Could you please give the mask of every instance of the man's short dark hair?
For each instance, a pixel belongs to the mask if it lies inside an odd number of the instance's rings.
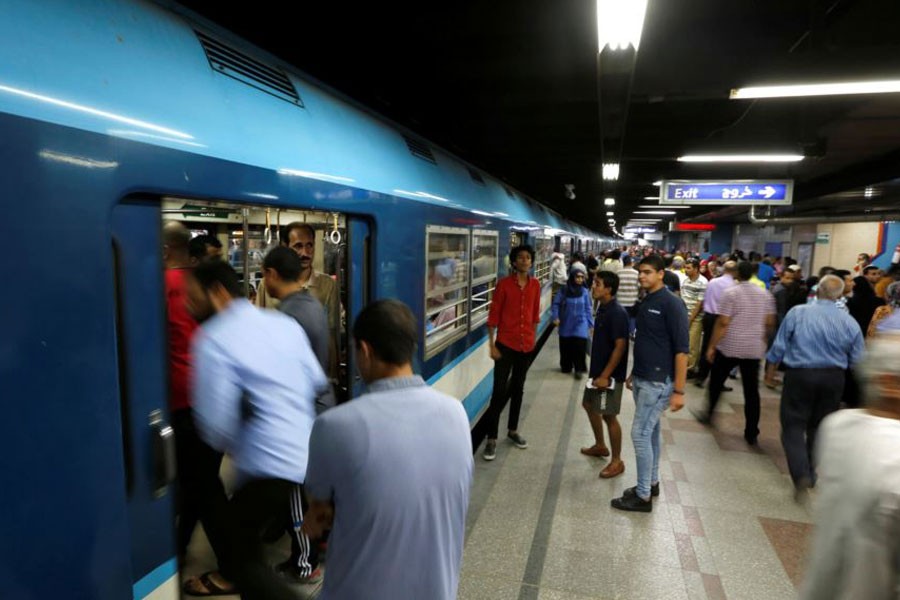
[[[288,247],[282,246],[277,246],[271,250],[265,257],[263,263],[263,269],[273,269],[284,280],[290,282],[294,282],[298,281],[303,270],[302,262],[298,254]]]
[[[240,279],[237,273],[229,264],[224,261],[208,261],[200,264],[193,269],[193,274],[202,289],[208,292],[214,288],[216,284],[220,285],[234,298],[238,298],[243,297],[243,291]]]
[[[879,267],[878,267],[874,265],[868,265],[863,269],[863,273],[864,275],[870,272],[875,270],[879,270]]]
[[[665,262],[660,256],[655,254],[652,254],[645,257],[640,261],[639,266],[647,265],[651,267],[656,271],[661,271],[665,270]]]
[[[401,301],[393,299],[383,299],[368,305],[360,313],[353,326],[352,334],[358,347],[361,341],[365,341],[370,345],[376,357],[382,361],[394,365],[403,365],[411,363],[415,352],[417,337],[417,322],[411,310]]]
[[[749,281],[755,273],[754,266],[755,263],[752,263],[748,261],[740,261],[737,266],[737,271],[738,277],[740,281]]]
[[[621,251],[617,249],[614,249],[608,253],[608,258],[616,260],[619,260],[621,257]]]
[[[201,260],[207,256],[207,247],[222,248],[221,242],[214,236],[205,234],[194,237],[189,243],[189,253],[191,257]]]
[[[849,276],[852,274],[851,271],[843,269],[838,269],[833,272],[833,275],[837,276],[843,280],[845,280],[847,276]]]
[[[519,253],[525,251],[530,255],[532,262],[534,262],[535,252],[532,246],[525,244],[514,247],[510,252],[509,257],[510,263],[515,263]]]
[[[315,239],[315,229],[310,224],[297,221],[295,221],[288,224],[280,230],[280,241],[282,245],[287,246],[289,245],[289,240],[291,231],[296,230],[306,230],[313,239]]]
[[[619,278],[616,273],[609,271],[598,271],[595,275],[595,277],[603,282],[604,286],[610,290],[612,296],[616,295],[619,285]]]

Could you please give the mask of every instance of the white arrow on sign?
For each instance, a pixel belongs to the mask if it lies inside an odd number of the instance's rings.
[[[767,186],[758,192],[761,196],[762,194],[767,200],[777,193],[776,189],[770,186]]]

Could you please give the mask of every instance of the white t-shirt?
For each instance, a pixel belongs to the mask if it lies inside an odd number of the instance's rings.
[[[816,523],[812,556],[800,596],[804,600],[896,600],[900,595],[900,420],[873,416],[865,409],[839,411],[827,417],[820,426],[817,449],[819,478],[817,486]]]

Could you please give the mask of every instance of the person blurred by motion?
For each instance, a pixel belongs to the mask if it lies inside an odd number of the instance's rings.
[[[695,383],[696,387],[703,387],[703,383],[710,371],[712,365],[706,358],[715,323],[718,316],[720,298],[725,290],[736,284],[734,278],[737,274],[737,262],[729,260],[723,264],[723,274],[715,278],[708,283],[703,303],[704,314],[702,319],[703,339]],[[731,391],[727,386],[722,390]]]
[[[205,235],[199,235],[191,239],[189,244],[190,260],[191,266],[195,266],[201,262],[210,261],[223,260],[223,245],[215,236],[203,234]]]
[[[800,600],[896,600],[900,595],[900,455],[897,451],[900,446],[900,337],[894,334],[873,340],[865,357],[858,366],[857,375],[866,398],[865,408],[838,411],[822,420],[816,451],[820,474],[815,509],[815,526],[810,560],[800,592]]]
[[[849,314],[836,306],[836,301],[843,296],[844,280],[833,275],[826,275],[818,282],[817,302],[794,307],[786,316],[767,355],[766,383],[771,386],[775,385],[774,376],[778,364],[784,362],[786,370],[780,408],[782,431],[782,441],[795,489],[795,499],[804,500],[807,490],[816,483],[816,469],[812,454],[818,427],[823,418],[838,409],[844,389],[845,371],[859,361],[864,349],[863,337],[858,324]]]
[[[624,491],[622,497],[611,500],[612,507],[620,510],[644,512],[652,511],[652,496],[659,495],[660,419],[667,407],[676,412],[683,407],[689,345],[687,314],[682,301],[666,289],[663,282],[664,263],[661,257],[652,254],[641,261],[639,267],[639,282],[647,294],[639,307],[634,353],[634,363],[631,374],[626,381],[626,387],[633,389],[635,412],[631,432],[637,462],[637,485]]]
[[[296,594],[292,583],[314,583],[322,578],[312,553],[304,565],[281,565],[277,573],[269,567],[262,533],[287,526],[299,532],[303,517],[301,486],[305,482],[309,439],[316,413],[315,401],[329,383],[303,330],[296,320],[279,312],[259,310],[243,298],[238,275],[227,263],[219,261],[199,264],[188,283],[191,310],[204,323],[194,340],[195,372],[193,382],[195,419],[200,433],[210,446],[230,455],[236,468],[236,489],[229,503],[230,549],[226,560],[220,559],[221,576],[236,582],[245,600],[289,598]],[[216,573],[208,573],[199,578],[205,587],[215,579]]]
[[[565,256],[562,252],[553,252],[551,260],[551,268],[552,294],[554,298],[558,291],[567,284],[567,272]]]
[[[495,362],[494,368],[492,397],[485,418],[487,434],[483,458],[489,462],[496,457],[496,445],[500,416],[508,396],[510,405],[508,419],[508,439],[520,449],[526,449],[529,443],[518,433],[518,425],[524,391],[525,379],[529,365],[529,354],[535,347],[537,327],[540,321],[540,303],[541,285],[537,279],[529,275],[535,253],[531,246],[521,245],[512,249],[509,256],[514,272],[498,281],[488,316],[488,347],[491,359]],[[581,268],[587,270],[582,263]]]
[[[716,407],[729,372],[736,366],[740,368],[744,399],[745,430],[744,437],[748,444],[753,445],[757,443],[760,414],[759,377],[760,359],[764,356],[769,338],[775,327],[775,302],[772,293],[749,282],[755,270],[750,262],[742,260],[737,267],[738,282],[724,291],[718,305],[719,312],[708,349],[706,358],[712,365],[709,389],[709,404],[706,412],[697,414],[697,419],[706,424],[712,424]]]
[[[891,331],[900,330],[900,299],[900,282],[894,282],[888,286],[885,292],[887,303],[877,308],[873,314],[866,334],[867,338],[871,338],[881,331]]]
[[[419,326],[412,312],[401,301],[381,300],[367,306],[358,316],[352,331],[360,374],[367,385],[367,394],[319,415],[312,430],[306,486],[312,505],[302,528],[314,539],[330,528],[328,567],[320,600],[417,598],[433,600],[452,600],[457,594],[473,465],[468,418],[460,401],[431,389],[412,369]],[[398,551],[409,559],[398,561]]]
[[[617,301],[616,296],[619,282],[618,275],[609,271],[600,271],[595,276],[591,292],[598,305],[591,349],[590,379],[593,387],[606,393],[585,395],[583,402],[594,436],[594,446],[581,448],[581,453],[589,456],[604,457],[609,455],[610,451],[604,443],[603,424],[608,428],[612,454],[610,463],[600,472],[600,478],[611,478],[623,473],[626,467],[621,459],[622,433],[618,418],[627,370],[629,335],[629,318],[626,310]]]
[[[586,361],[587,341],[594,329],[591,294],[583,285],[588,272],[579,265],[575,265],[570,269],[569,278],[566,285],[553,297],[551,319],[558,329],[559,339],[560,367],[562,373],[570,373],[573,369],[576,377],[583,376],[587,369]]]

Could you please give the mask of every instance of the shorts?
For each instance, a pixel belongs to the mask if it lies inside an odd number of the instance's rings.
[[[625,386],[623,381],[616,381],[615,387],[611,390],[605,390],[598,393],[595,391],[590,393],[586,393],[583,399],[583,403],[587,403],[591,411],[596,414],[614,416],[619,414],[621,407],[621,400]]]

